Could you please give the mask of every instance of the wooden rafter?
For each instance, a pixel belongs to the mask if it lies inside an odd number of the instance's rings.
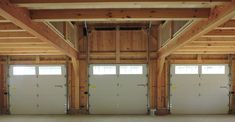
[[[169,19],[178,20],[182,20],[201,19],[205,19],[209,17],[210,9],[206,8],[198,8],[192,9],[186,8],[182,9],[178,8],[180,9],[96,9],[94,13],[94,9],[72,9],[44,10],[31,10],[30,13],[32,20],[43,21],[84,21],[84,20],[88,21],[92,21],[123,20],[139,20],[137,21],[144,20],[165,20]]]
[[[25,7],[31,9],[88,9],[88,8],[92,9],[97,8],[116,8],[114,9],[121,8],[209,8],[213,6],[221,4],[225,2],[229,2],[231,0],[11,0],[11,2],[16,4],[21,7]]]
[[[181,34],[178,38],[173,38],[173,39],[169,41],[170,42],[161,48],[160,49],[158,53],[159,55],[159,57],[165,57],[172,53],[176,50],[188,43],[199,38],[205,34],[206,34],[214,29],[219,26],[231,19],[235,14],[235,0],[231,0],[233,1],[228,4],[226,4],[222,6],[215,7],[211,12],[209,19],[205,20],[198,21],[191,25],[190,29],[186,32]]]
[[[70,46],[69,44],[65,42],[65,40],[58,35],[53,31],[46,25],[43,23],[41,23],[33,22],[29,16],[29,14],[27,10],[22,8],[19,8],[12,4],[7,0],[1,0],[0,3],[0,15],[9,20],[18,26],[27,31],[39,39],[47,42],[57,49],[71,57],[77,57],[78,53],[78,51]]]

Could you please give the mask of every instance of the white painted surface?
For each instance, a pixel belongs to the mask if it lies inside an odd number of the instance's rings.
[[[36,75],[13,75],[13,70],[14,65],[13,64],[10,68],[9,88],[10,100],[10,110],[11,114],[65,114],[66,112],[67,94],[66,96],[67,91],[66,84],[66,70],[65,66],[61,65],[62,69],[62,74],[60,75],[38,75],[38,66],[34,66],[36,67]]]
[[[171,112],[173,114],[227,114],[229,109],[229,95],[228,97],[229,91],[229,69],[228,65],[224,65],[225,67],[225,74],[201,74],[201,65],[199,65],[199,73],[197,74],[175,74],[175,69],[174,69],[176,65],[171,65],[171,77],[170,81],[171,85],[170,90],[171,98],[170,96]]]
[[[141,74],[125,74],[121,75],[119,72],[119,66],[129,66],[129,65],[116,65],[116,75],[93,75],[92,72],[93,66],[97,66],[95,65],[90,65],[90,70],[89,85],[90,83],[89,92],[90,96],[89,97],[89,110],[90,114],[147,114],[147,78],[146,73],[147,75],[146,65],[137,65],[139,66],[143,66],[143,73]],[[135,65],[131,65],[130,66],[134,66]]]

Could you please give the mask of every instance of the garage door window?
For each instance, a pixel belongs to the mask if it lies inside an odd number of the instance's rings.
[[[93,66],[93,75],[116,75],[116,66]]]
[[[175,74],[198,74],[198,66],[188,65],[181,66],[183,65],[179,66],[175,66]]]
[[[14,66],[13,69],[13,75],[36,75],[36,72],[35,67],[31,66]]]
[[[217,65],[203,65],[202,68],[202,74],[225,74],[225,66]]]
[[[136,74],[140,75],[143,74],[143,66],[120,66],[120,74]]]
[[[39,75],[62,75],[62,67],[60,66],[40,66],[39,69]]]

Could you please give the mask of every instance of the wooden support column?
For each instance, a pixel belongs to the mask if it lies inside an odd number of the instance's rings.
[[[118,26],[116,29],[116,63],[120,63],[120,31]]]
[[[154,100],[157,102],[156,109],[157,107],[157,114],[165,114],[167,110],[166,109],[164,105],[164,101],[165,101],[163,97],[162,98],[162,94],[166,94],[162,92],[164,91],[162,85],[164,82],[165,84],[164,78],[163,71],[166,58],[164,57],[160,57],[162,58],[158,58],[157,63],[157,94],[156,98],[158,99]]]
[[[79,60],[76,58],[71,58],[72,62],[73,69],[74,75],[74,79],[73,77],[74,81],[74,92],[76,93],[72,94],[75,96],[71,96],[72,98],[73,101],[74,99],[74,108],[72,109],[78,110],[80,107],[80,103],[79,99],[80,95],[80,87],[79,76],[80,78],[79,73]]]

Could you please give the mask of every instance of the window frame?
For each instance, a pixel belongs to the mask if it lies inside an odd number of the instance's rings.
[[[195,64],[187,64],[183,65],[185,64],[182,64],[178,65],[180,64],[175,64],[174,66],[174,70],[173,71],[175,75],[196,75],[200,74],[200,66]],[[196,67],[197,71],[196,72],[192,72],[192,73],[186,71],[182,73],[177,72],[177,67],[184,67],[182,66],[187,67]]]

